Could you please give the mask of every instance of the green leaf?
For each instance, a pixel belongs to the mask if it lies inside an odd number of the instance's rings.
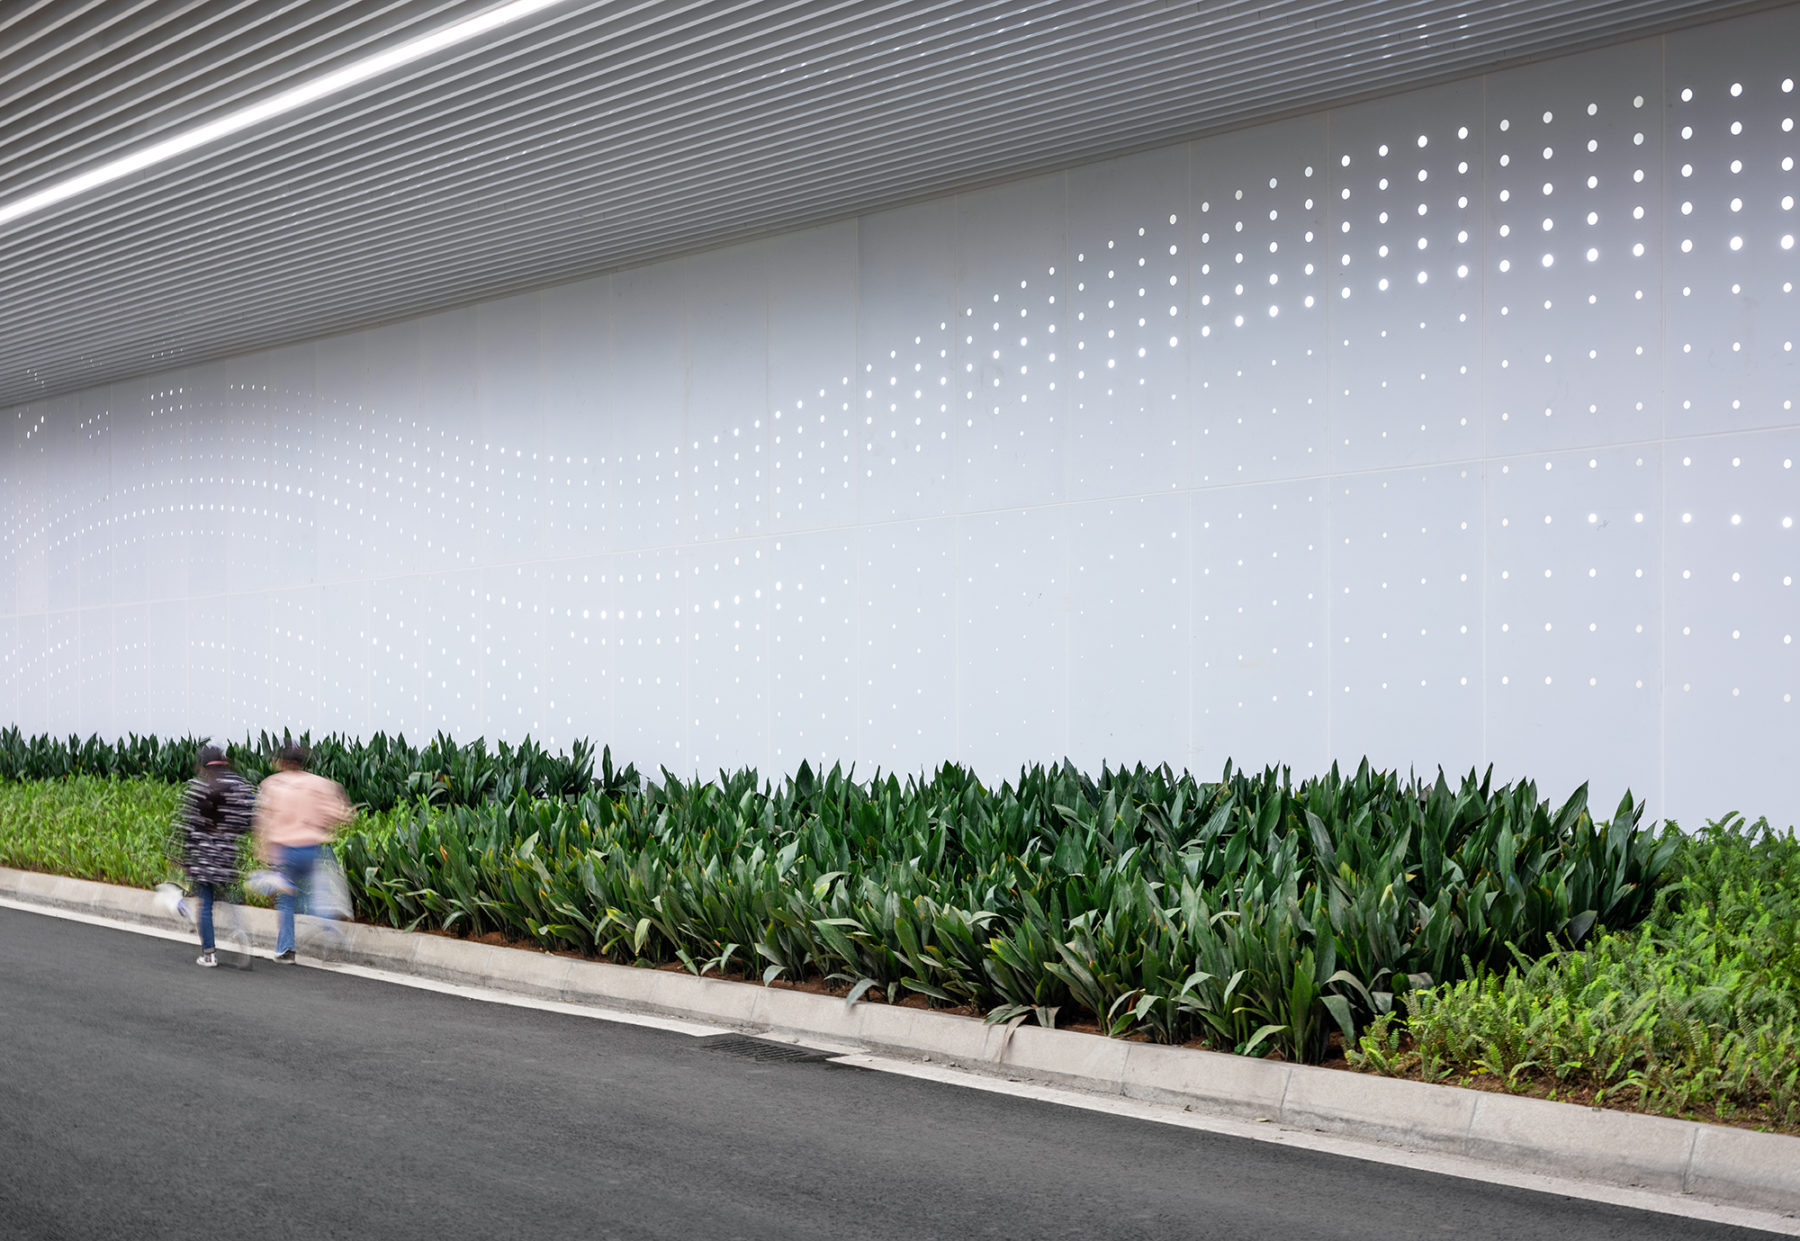
[[[1342,995],[1328,994],[1321,997],[1324,1005],[1336,1022],[1344,1040],[1344,1046],[1348,1048],[1354,1046],[1354,1024],[1352,1012],[1348,1001]]]
[[[1273,1036],[1287,1031],[1289,1027],[1284,1024],[1266,1024],[1258,1028],[1245,1045],[1241,1048],[1238,1054],[1246,1056],[1254,1056],[1257,1050],[1265,1040]]]

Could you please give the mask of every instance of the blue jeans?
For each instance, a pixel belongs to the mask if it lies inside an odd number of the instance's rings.
[[[215,940],[213,911],[215,896],[215,885],[209,882],[196,881],[195,886],[197,901],[197,918],[202,950],[211,953],[215,947]]]
[[[306,913],[311,891],[313,870],[321,858],[324,846],[315,844],[306,846],[272,846],[273,860],[276,867],[294,888],[293,892],[279,894],[276,899],[278,922],[276,950],[278,954],[293,951],[295,947],[295,915],[297,901],[301,913]]]

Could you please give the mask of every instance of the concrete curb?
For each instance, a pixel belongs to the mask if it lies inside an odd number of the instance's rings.
[[[902,1057],[943,1062],[958,1068],[1307,1129],[1413,1149],[1463,1156],[1523,1170],[1701,1197],[1716,1202],[1800,1215],[1800,1138],[1159,1045],[1117,1041],[1079,1033],[1028,1026],[1009,1029],[966,1017],[834,998],[664,971],[653,971],[350,923],[336,961],[596,1008],[698,1021]],[[172,930],[189,928],[157,910],[148,891],[0,868],[0,897]],[[274,914],[254,907],[243,911],[260,947],[273,944]]]

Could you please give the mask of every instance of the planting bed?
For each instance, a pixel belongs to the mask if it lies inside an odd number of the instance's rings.
[[[338,846],[364,920],[777,985],[1318,1063],[1348,1053],[1355,1068],[1437,1080],[1485,1079],[1510,1089],[1793,1130],[1795,1012],[1793,840],[1730,823],[1693,839],[1647,828],[1629,796],[1605,824],[1590,815],[1582,789],[1553,807],[1529,784],[1496,787],[1480,776],[1418,783],[1366,768],[1294,782],[1285,771],[1227,772],[1217,782],[1145,767],[1088,776],[1069,767],[1033,767],[995,788],[954,765],[905,781],[802,770],[777,784],[743,771],[708,781],[646,780],[581,746],[565,759],[527,745],[493,751],[440,738],[421,750],[397,740],[319,742],[320,765],[370,808]],[[192,741],[54,742],[0,733],[0,774],[27,778],[0,788],[0,863],[138,884],[160,878],[161,863],[87,865],[129,817],[103,811],[107,788],[153,820]],[[121,827],[115,855],[142,851],[155,833]],[[233,748],[254,775],[274,738]],[[65,774],[93,770],[143,773],[127,782]]]

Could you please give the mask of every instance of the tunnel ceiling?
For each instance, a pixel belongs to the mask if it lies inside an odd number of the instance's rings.
[[[140,174],[0,227],[0,407],[198,361],[354,328],[1220,129],[1776,5],[1690,0],[1288,0],[985,2],[981,0],[833,0],[689,3],[571,2]],[[18,0],[0,8],[0,205],[491,6],[491,0]]]

